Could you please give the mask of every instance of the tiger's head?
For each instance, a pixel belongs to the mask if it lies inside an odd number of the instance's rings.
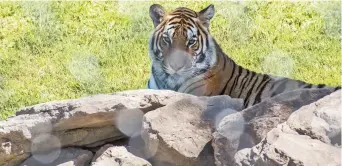
[[[216,62],[215,44],[209,32],[210,19],[214,17],[214,6],[210,5],[199,12],[196,12],[190,9],[183,7],[178,8],[173,11],[167,13],[161,5],[155,4],[150,7],[149,13],[155,28],[153,33],[149,41],[149,55],[152,61],[152,72],[155,79],[158,79],[163,88],[176,90],[183,82],[191,78],[202,74],[208,71]]]

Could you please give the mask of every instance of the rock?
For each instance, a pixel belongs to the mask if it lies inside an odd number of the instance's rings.
[[[251,154],[251,149],[249,148],[246,148],[242,149],[235,153],[234,159],[235,160],[231,162],[233,163],[232,165],[246,166],[250,166],[252,162],[251,159],[252,161],[252,156],[250,156]]]
[[[237,151],[240,142],[240,138],[241,136],[244,132],[244,123],[245,125],[244,119],[241,113],[239,112],[227,116],[223,118],[218,127],[216,132],[213,133],[213,140],[212,145],[214,149],[215,155],[215,164],[218,165],[230,165],[233,161],[234,156]]]
[[[240,104],[227,104],[228,108],[231,107],[238,106],[242,107],[242,100],[234,100],[226,96],[222,96],[220,97],[192,97],[184,98],[174,103],[150,112],[144,115],[142,136],[145,142],[147,154],[147,158],[153,156],[152,161],[152,165],[185,165],[189,166],[194,165],[214,165],[214,161],[210,142],[212,138],[211,134],[213,125],[212,120],[222,117],[222,111],[220,110],[215,111],[213,103],[221,102],[226,103],[236,102]],[[213,113],[206,112],[211,110]],[[206,156],[206,160],[202,158]]]
[[[86,147],[85,149],[90,151],[94,153],[94,154],[100,149],[107,144],[114,146],[129,146],[129,141],[131,137],[129,138],[122,138],[124,139],[110,141],[110,140],[102,142],[99,142],[99,144],[94,144],[90,147]]]
[[[153,157],[153,165],[169,164],[176,165],[195,165],[197,158],[204,147],[211,139],[211,131],[210,124],[201,121],[200,118],[202,113],[205,108],[205,101],[193,98],[188,98],[149,113],[145,114],[144,119],[144,132],[147,136],[142,138],[149,138],[145,139],[149,152],[151,152]]]
[[[341,116],[340,118],[341,108],[340,102],[341,96],[341,91],[337,91],[319,100],[318,101],[302,107],[292,114],[287,121],[277,126],[277,128],[271,130],[261,142],[252,148],[247,148],[239,151],[234,157],[236,165],[318,165],[341,165],[341,148],[331,145],[335,143],[340,144],[335,138],[341,135]]]
[[[24,108],[14,116],[4,121],[0,121],[0,165],[10,166],[15,165],[89,165],[92,157],[90,150],[97,152],[91,165],[209,165],[308,165],[323,164],[323,161],[328,161],[333,165],[341,164],[337,157],[341,154],[341,117],[340,105],[341,91],[332,94],[312,104],[308,105],[331,92],[325,89],[308,89],[290,92],[278,95],[250,108],[241,111],[243,103],[241,99],[233,99],[227,96],[199,97],[170,91],[148,90],[127,91],[111,94],[91,96],[72,100],[54,101]],[[117,146],[110,145],[101,146],[110,142]]]
[[[330,89],[299,89],[301,90],[296,90],[277,95],[267,100],[247,109],[243,110],[242,113],[246,123],[245,128],[245,132],[251,137],[253,142],[257,143],[261,141],[271,129],[275,128],[279,124],[285,122],[292,113],[302,107],[316,101],[321,98],[331,93]]]
[[[21,159],[19,156],[27,156],[28,153],[36,151],[46,151],[54,148],[58,148],[70,146],[87,146],[91,147],[100,145],[110,141],[120,139],[135,132],[140,132],[143,114],[150,111],[166,105],[189,95],[178,93],[172,91],[144,90],[138,90],[134,91],[127,91],[111,94],[104,94],[91,96],[78,99],[54,101],[24,108],[17,112],[16,116],[0,122],[0,165],[10,162],[16,162],[16,158]],[[37,139],[40,143],[33,150],[31,147],[31,143]],[[130,119],[135,118],[134,122],[125,120],[129,115]]]
[[[91,164],[93,166],[106,166],[111,165],[116,166],[152,166],[149,162],[141,158],[137,157],[130,153],[129,153],[125,147],[119,146],[106,145],[99,149],[96,153]]]
[[[17,156],[15,156],[11,159],[10,159],[5,163],[3,163],[3,166],[17,166],[24,162],[30,155],[26,153],[22,153],[24,154],[21,154]]]
[[[239,150],[245,148],[250,148],[261,141],[265,137],[267,133],[278,125],[286,121],[291,114],[293,112],[297,110],[302,106],[309,104],[331,93],[331,91],[327,89],[301,89],[277,95],[254,106],[243,110],[240,112],[229,115],[221,121],[217,130],[213,135],[213,146],[215,154],[216,165],[233,165],[235,153]]]
[[[288,126],[292,129],[301,134],[309,135],[312,139],[317,139],[325,143],[334,145],[341,146],[341,95],[340,90],[312,104],[302,107],[297,111],[292,114],[287,121]]]
[[[284,132],[278,128],[272,130],[268,133],[266,138],[262,140],[259,144],[255,146],[251,149],[247,148],[242,151],[239,151],[235,156],[235,161],[237,165],[244,165],[248,166],[252,165],[266,165],[270,166],[289,165],[294,165],[298,166],[307,165],[332,165],[336,166],[341,165],[340,157],[341,153],[341,149],[322,142],[318,140],[312,139],[309,136],[296,134],[292,134]]]
[[[206,108],[203,113],[201,118],[204,120],[209,121],[212,123],[213,128],[217,128],[222,119],[228,115],[235,113],[242,110],[243,108],[243,100],[241,99],[232,98],[228,96],[225,96],[221,95],[219,96],[214,96],[206,98]]]
[[[29,158],[24,162],[20,165],[23,166],[57,166],[55,165],[62,166],[82,166],[89,165],[90,162],[93,156],[93,155],[90,151],[74,148],[66,148],[64,149],[58,150],[53,150],[48,152],[40,153],[35,153]]]

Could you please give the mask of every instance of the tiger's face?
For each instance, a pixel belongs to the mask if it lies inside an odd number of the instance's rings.
[[[160,5],[155,4],[150,7],[150,16],[154,24],[155,29],[149,41],[149,54],[152,61],[152,70],[154,77],[158,77],[157,79],[163,80],[165,84],[164,88],[173,89],[181,84],[186,80],[206,72],[215,64],[216,57],[215,50],[215,45],[209,33],[209,23],[214,14],[214,6],[211,5],[199,12],[196,12],[190,9],[182,7],[170,12],[167,15],[165,11]]]

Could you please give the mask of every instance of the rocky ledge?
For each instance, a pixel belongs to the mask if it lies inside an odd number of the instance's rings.
[[[341,90],[333,93],[326,89],[307,89],[289,92],[278,95],[247,109],[242,109],[242,100],[230,98],[229,96],[199,97],[170,91],[144,90],[127,91],[110,94],[101,94],[78,99],[48,102],[24,108],[18,111],[16,115],[0,122],[0,165],[13,166],[11,165],[34,166],[44,165],[75,166],[90,165],[94,166],[119,165],[129,166],[170,165],[184,166],[199,165],[307,165],[341,165]]]

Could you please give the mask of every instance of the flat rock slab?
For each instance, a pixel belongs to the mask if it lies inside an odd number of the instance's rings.
[[[127,91],[111,94],[104,94],[91,96],[78,99],[55,101],[36,105],[24,108],[17,112],[16,116],[11,117],[8,119],[0,122],[0,165],[10,162],[15,163],[17,159],[21,159],[27,157],[27,153],[33,152],[46,151],[56,148],[60,148],[70,146],[87,146],[92,147],[101,145],[108,141],[112,141],[126,137],[126,131],[123,131],[122,126],[129,127],[128,135],[136,132],[140,132],[142,117],[144,113],[166,105],[189,95],[178,93],[172,91],[142,90]],[[135,118],[128,115],[138,115],[133,124],[124,118]]]

